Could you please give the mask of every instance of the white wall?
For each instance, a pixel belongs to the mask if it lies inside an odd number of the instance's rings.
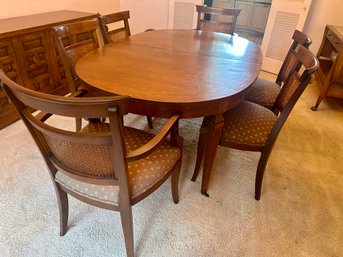
[[[132,34],[141,32],[149,28],[160,29],[167,28],[168,18],[168,0],[0,0],[0,18],[5,18],[44,12],[66,9],[75,10],[105,14],[121,10],[130,10],[131,17],[130,24]],[[310,49],[316,53],[320,45],[324,29],[327,24],[339,25],[343,26],[343,0],[313,0],[304,29],[312,39],[313,43]]]
[[[120,6],[120,0],[0,0],[0,19],[5,18],[20,16],[52,11],[67,9],[72,10],[83,11],[88,12],[105,14],[113,12],[118,11]]]
[[[141,32],[148,28],[154,28],[156,29],[167,28],[168,18],[168,0],[120,0],[120,10],[130,10],[131,14],[130,23],[130,27],[133,34]],[[310,48],[315,54],[318,50],[322,40],[322,35],[327,24],[339,25],[343,26],[343,0],[313,0],[309,11],[307,20],[304,28],[304,32],[308,33],[313,41],[313,43]]]
[[[312,52],[316,54],[320,46],[322,39],[322,37],[326,24],[333,25],[343,26],[343,0],[313,0],[312,5],[309,11],[308,18],[305,25],[304,30],[311,38],[314,41],[310,48]]]
[[[142,32],[147,29],[151,28],[156,29],[166,29],[168,21],[168,0],[120,0],[120,10],[130,10],[130,21],[129,19],[130,25],[131,33],[134,34]]]

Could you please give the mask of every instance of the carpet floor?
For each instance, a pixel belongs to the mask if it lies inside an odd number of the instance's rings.
[[[170,183],[166,183],[149,197],[133,207],[135,251],[137,256],[147,257],[176,256],[191,257],[195,256],[204,257],[249,256],[264,257],[268,256],[329,257],[343,256],[343,104],[329,100],[324,101],[316,113],[310,110],[317,97],[316,85],[312,84],[308,87],[296,106],[282,130],[268,162],[260,202],[254,200],[254,182],[259,153],[240,151],[219,147],[217,153],[208,192],[210,197],[205,197],[200,194],[201,175],[195,183],[190,180],[195,163],[196,147],[201,119],[181,120],[180,125],[180,133],[184,138],[184,156],[180,182],[180,203],[176,205],[172,201]],[[41,155],[23,124],[20,120],[0,131],[0,257],[28,257],[125,256],[125,249],[119,213],[93,207],[70,198],[69,230],[65,236],[59,236],[58,206],[51,181]],[[130,115],[125,118],[125,124],[147,129],[145,117]],[[65,127],[72,126],[73,122],[58,117],[49,121]],[[154,126],[159,127],[163,120],[155,119]]]

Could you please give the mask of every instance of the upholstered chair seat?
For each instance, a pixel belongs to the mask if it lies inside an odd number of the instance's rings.
[[[136,161],[128,162],[128,181],[130,186],[133,200],[137,196],[142,194],[164,177],[170,169],[174,166],[181,156],[180,148],[171,145],[168,141],[165,141],[156,151],[144,158]],[[56,181],[72,191],[85,197],[106,203],[118,205],[118,194],[119,186],[109,185],[96,185],[92,183],[85,183],[63,173],[63,171],[58,171],[55,178]],[[101,160],[110,160],[110,148],[102,147],[97,149],[91,148],[88,156],[79,156],[85,160],[77,161],[84,164],[85,168],[89,169],[90,173],[94,175],[94,170],[99,170],[99,165],[102,165],[101,170],[111,172],[112,166],[110,161],[96,161],[96,159],[101,158]],[[126,148],[129,153],[139,148],[151,140],[155,136],[144,131],[129,127],[124,127],[124,139]],[[83,128],[80,132],[95,133],[110,132],[110,124],[106,123],[90,123]],[[64,156],[64,161],[66,160]]]
[[[280,86],[274,82],[261,78],[257,78],[253,85],[249,91],[249,93],[245,98],[245,100],[258,104],[267,108],[270,109],[272,108],[275,102],[276,98],[280,91]]]
[[[272,129],[277,119],[276,115],[272,111],[257,104],[248,101],[244,101],[236,107],[232,109],[224,114],[224,119],[225,121],[223,129],[220,140],[220,144],[223,145],[227,142],[234,144],[245,145],[251,147],[255,147],[260,150],[265,144]]]

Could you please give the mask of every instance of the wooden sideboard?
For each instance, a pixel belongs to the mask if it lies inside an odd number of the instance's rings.
[[[339,26],[328,25],[325,29],[322,42],[317,55],[320,65],[318,69],[315,74],[316,76],[316,80],[319,86],[320,94],[315,105],[311,108],[314,112],[316,110],[323,99],[328,96],[343,99],[343,27]]]
[[[11,79],[24,86],[38,91],[62,95],[68,93],[69,89],[64,72],[63,65],[56,48],[53,33],[51,28],[56,25],[68,23],[76,21],[96,18],[98,14],[89,13],[65,10],[52,12],[32,15],[0,20],[0,67]],[[19,118],[13,106],[9,101],[5,93],[0,86],[0,129],[1,129],[19,119]]]

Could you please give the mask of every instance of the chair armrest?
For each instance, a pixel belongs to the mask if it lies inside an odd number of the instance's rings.
[[[52,114],[44,112],[39,112],[36,116],[35,114],[35,118],[40,121],[43,122],[45,122],[48,118],[52,116]]]
[[[157,134],[147,143],[139,148],[131,152],[126,155],[126,160],[129,161],[133,161],[144,157],[148,155],[156,149],[163,141],[169,134],[171,132],[177,132],[177,129],[174,129],[174,126],[177,126],[180,115],[173,115]]]
[[[84,88],[80,87],[76,90],[78,91],[72,92],[69,94],[65,96],[67,97],[81,97],[87,94],[88,92],[88,90]]]

